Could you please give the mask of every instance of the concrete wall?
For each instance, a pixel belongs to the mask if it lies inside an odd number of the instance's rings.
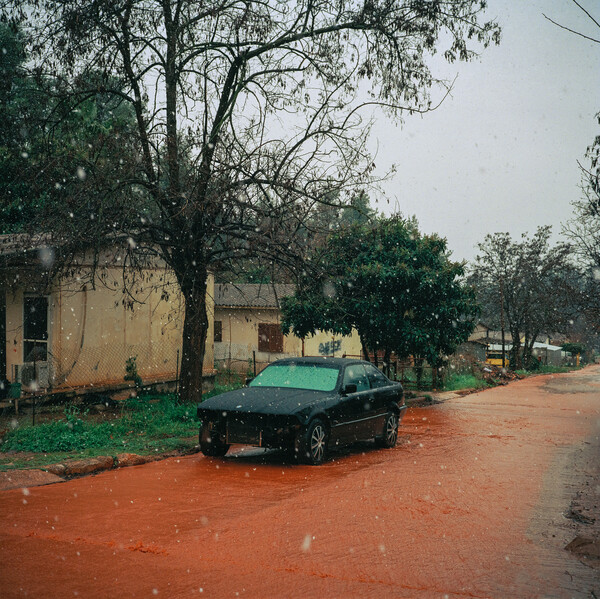
[[[48,292],[48,358],[52,388],[66,389],[84,386],[103,386],[124,383],[126,359],[136,357],[137,371],[145,383],[175,378],[177,367],[177,351],[181,352],[184,302],[172,274],[163,267],[145,269],[133,286],[133,297],[124,291],[123,272],[121,268],[104,268],[103,283],[93,288],[89,283],[83,286],[75,279],[58,283]],[[23,300],[25,292],[36,294],[40,291],[30,287],[6,293],[6,331],[7,377],[13,381],[14,364],[23,364]],[[207,375],[213,373],[213,277],[208,280],[209,327],[203,368]]]
[[[284,357],[297,356],[334,356],[340,357],[344,354],[358,357],[361,351],[360,340],[356,331],[350,337],[321,332],[304,340],[304,351],[301,339],[292,334],[283,337],[283,353],[258,352],[258,324],[263,323],[280,323],[280,311],[275,308],[226,308],[216,306],[214,320],[222,322],[222,341],[214,344],[215,367],[225,368],[244,373],[253,371],[255,357],[258,371],[271,362]]]

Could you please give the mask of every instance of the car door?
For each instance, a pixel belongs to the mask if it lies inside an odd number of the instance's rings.
[[[378,369],[372,365],[365,365],[365,369],[369,380],[372,391],[372,416],[370,423],[373,435],[380,435],[383,427],[383,423],[390,404],[397,400],[397,390],[390,380]]]
[[[369,417],[372,403],[372,395],[371,388],[366,373],[365,368],[363,364],[351,364],[345,367],[343,378],[342,389],[351,384],[356,385],[356,392],[347,395],[341,398],[339,406],[339,419],[341,423],[340,430],[340,439],[346,442],[350,442],[369,437],[364,433],[368,425],[366,421]]]

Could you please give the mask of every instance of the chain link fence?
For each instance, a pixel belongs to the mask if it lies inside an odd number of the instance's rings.
[[[24,365],[13,366],[12,380],[20,382],[11,385],[11,391],[2,403],[2,413],[19,410],[19,406],[23,408],[41,409],[45,406],[63,401],[65,395],[78,394],[83,390],[87,393],[106,395],[133,385],[135,375],[140,376],[144,385],[158,382],[177,381],[180,367],[180,343],[175,339],[167,338],[161,343],[151,342],[136,344],[113,344],[102,346],[64,349],[58,355],[49,351],[45,361],[28,363]],[[128,359],[133,366],[127,369]]]
[[[60,356],[55,356],[51,361],[51,373],[52,387],[56,390],[80,387],[102,387],[125,382],[127,360],[134,359],[136,373],[144,380],[175,379],[179,366],[180,344],[175,340],[168,339],[161,343],[149,342],[132,345],[116,344],[94,347],[85,347],[80,350],[63,351]]]

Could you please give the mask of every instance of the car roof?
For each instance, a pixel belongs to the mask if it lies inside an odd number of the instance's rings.
[[[296,357],[284,358],[272,363],[273,364],[321,364],[331,366],[344,366],[350,364],[366,364],[370,363],[364,360],[348,358],[322,357],[315,356],[313,357]]]

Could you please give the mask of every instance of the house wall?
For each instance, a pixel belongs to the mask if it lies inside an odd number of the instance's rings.
[[[215,342],[214,347],[215,366],[227,368],[242,373],[254,370],[253,360],[256,360],[258,371],[271,362],[284,357],[297,356],[329,356],[334,355],[340,357],[345,354],[359,356],[361,351],[360,340],[355,330],[351,336],[332,335],[329,333],[319,332],[314,336],[305,339],[303,353],[302,340],[292,334],[283,337],[283,353],[258,352],[258,324],[263,323],[280,323],[281,318],[279,309],[273,308],[229,308],[216,306],[214,320],[222,322],[222,342]]]
[[[469,341],[480,339],[487,337],[490,330],[488,327],[480,323],[478,323],[469,337]]]
[[[474,359],[483,362],[486,360],[486,347],[484,344],[471,341],[468,341],[460,345],[459,345],[454,353],[454,357],[458,359]]]
[[[137,371],[145,383],[161,380],[174,380],[177,371],[178,355],[181,351],[184,302],[172,274],[163,267],[145,269],[134,286],[133,298],[125,292],[122,268],[104,268],[103,283],[93,288],[88,284],[83,286],[75,280],[63,280],[52,289],[48,295],[48,358],[52,388],[66,389],[84,386],[101,386],[124,383],[126,360],[136,357]],[[23,364],[23,288],[6,294],[6,332],[7,376],[12,382],[15,364]],[[214,373],[213,336],[213,307],[212,302],[214,281],[211,274],[208,282],[207,299],[209,315],[209,326],[203,368],[206,374]],[[36,289],[28,288],[27,292],[36,293]]]

